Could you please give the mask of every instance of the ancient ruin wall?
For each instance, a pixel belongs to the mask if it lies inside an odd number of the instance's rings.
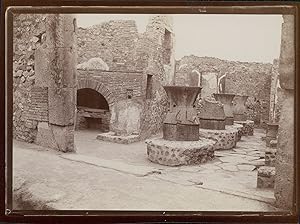
[[[148,137],[153,134],[156,134],[162,130],[162,126],[167,110],[167,96],[162,86],[165,85],[173,85],[175,67],[174,50],[175,40],[172,28],[172,21],[171,17],[165,16],[154,16],[149,18],[149,22],[146,28],[146,31],[140,39],[136,48],[135,57],[138,59],[137,64],[137,68],[143,68],[144,75],[143,82],[143,87],[144,91],[143,97],[145,100],[143,112],[141,120],[141,126],[142,138]]]
[[[105,22],[85,29],[81,28],[78,29],[78,63],[84,63],[91,58],[101,58],[104,62],[102,67],[105,68],[106,62],[109,71],[119,71],[116,73],[105,73],[105,71],[93,72],[82,71],[78,68],[79,74],[85,74],[106,84],[110,91],[118,95],[119,101],[126,98],[126,90],[129,88],[133,89],[133,95],[140,95],[142,100],[140,102],[143,106],[141,117],[141,128],[142,138],[146,137],[160,130],[167,110],[167,96],[161,85],[168,84],[172,85],[175,67],[174,50],[175,40],[172,28],[172,22],[170,18],[166,16],[153,16],[149,18],[149,22],[144,33],[138,33],[135,22],[130,20]],[[141,77],[136,77],[139,83],[130,79],[139,73]],[[120,77],[121,72],[127,75],[125,77]]]
[[[275,189],[274,187],[276,202],[277,206],[284,209],[290,209],[294,208],[295,183],[294,178],[295,164],[294,160],[295,156],[295,149],[294,140],[295,136],[294,101],[295,73],[295,47],[294,34],[295,32],[294,15],[283,15],[284,22],[282,25],[281,48],[279,63],[279,77],[281,90],[279,95],[280,101],[282,105],[279,123],[278,138],[278,148],[276,154],[276,158],[275,167],[276,171],[275,182]]]
[[[104,22],[100,24],[85,28],[78,27],[78,32],[77,38],[78,48],[78,62],[79,64],[87,61],[92,58],[101,58],[108,66],[110,71],[128,70],[130,71],[135,70],[134,65],[133,51],[138,40],[138,33],[135,21],[131,20],[114,20],[112,21]]]
[[[264,121],[268,121],[269,117],[270,90],[271,82],[271,72],[272,64],[238,62],[223,60],[211,57],[200,57],[192,55],[190,56],[186,56],[176,63],[176,74],[175,81],[177,85],[190,85],[196,83],[199,74],[210,72],[218,75],[218,78],[225,76],[225,87],[224,92],[227,93],[246,95],[250,96],[247,102],[248,108],[248,118],[252,120],[260,119]],[[261,106],[258,106],[256,101],[259,100]],[[261,113],[261,118],[259,117]]]
[[[17,139],[29,142],[33,142],[37,132],[37,121],[34,119],[29,119],[39,115],[30,113],[30,109],[36,111],[42,115],[41,110],[46,107],[44,99],[46,94],[42,91],[35,91],[33,97],[31,97],[31,90],[35,82],[35,51],[41,44],[42,38],[45,38],[45,25],[46,15],[36,14],[15,14],[13,20],[13,75],[13,136]],[[32,103],[33,108],[28,107],[31,101],[36,101]]]

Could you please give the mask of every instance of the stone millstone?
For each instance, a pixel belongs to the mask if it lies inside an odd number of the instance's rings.
[[[156,139],[151,139],[144,141],[147,145],[147,151],[148,159],[152,162],[160,164],[169,166],[190,165],[194,165],[204,163],[213,159],[214,157],[214,149],[215,141],[213,140],[200,138],[198,141],[171,141],[165,140],[161,138],[154,138]]]
[[[198,112],[198,117],[200,121],[200,128],[209,129],[220,130],[224,130],[225,128],[225,120],[226,118],[223,104],[215,100],[209,99],[208,98],[203,100],[202,101],[199,105]]]

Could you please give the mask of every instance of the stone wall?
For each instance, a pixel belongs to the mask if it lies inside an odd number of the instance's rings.
[[[145,138],[162,130],[162,125],[167,111],[168,101],[166,93],[162,86],[165,85],[172,85],[174,80],[175,62],[174,56],[175,42],[175,35],[172,28],[172,18],[168,16],[163,16],[159,15],[150,17],[146,30],[142,37],[141,37],[137,47],[135,57],[139,58],[137,68],[143,68],[144,78],[143,77],[144,97],[144,104],[143,113],[141,117],[141,128],[142,138]]]
[[[78,46],[78,62],[79,64],[89,60],[89,59],[94,58],[100,57],[108,66],[110,70],[114,71],[125,70],[135,70],[134,65],[135,61],[133,57],[133,53],[138,39],[138,33],[135,21],[131,20],[115,20],[113,21],[103,22],[103,23],[86,28],[79,27],[78,30],[77,40]]]
[[[35,81],[35,50],[41,45],[41,41],[45,36],[45,25],[46,15],[36,14],[15,14],[13,20],[13,75],[13,134],[14,138],[29,142],[33,142],[35,138],[37,129],[37,122],[27,119],[29,118],[28,109],[31,99],[30,95],[31,89]],[[37,101],[33,108],[37,108]]]
[[[55,148],[64,151],[73,151],[73,145],[72,128],[74,117],[75,107],[73,110],[74,101],[76,94],[73,90],[75,84],[76,76],[74,69],[76,65],[76,42],[74,39],[76,27],[76,21],[72,16],[56,14],[27,14],[25,15],[19,14],[14,15],[13,42],[13,48],[14,52],[13,59],[13,97],[14,101],[13,110],[13,134],[14,138],[43,145],[43,146]],[[45,132],[41,133],[42,128]]]
[[[172,19],[167,16],[150,16],[148,24],[144,33],[138,33],[135,22],[128,20],[107,22],[87,28],[76,28],[76,20],[68,21],[72,26],[66,25],[64,28],[66,32],[56,32],[57,24],[51,24],[47,22],[48,15],[39,15],[30,14],[16,16],[14,24],[14,137],[29,142],[35,141],[37,136],[41,139],[42,135],[38,135],[38,130],[48,130],[53,129],[55,125],[69,125],[70,133],[74,122],[74,112],[72,108],[76,103],[76,95],[73,84],[80,88],[91,88],[101,93],[105,98],[110,106],[119,101],[130,99],[141,105],[140,122],[140,133],[143,139],[161,130],[164,117],[167,111],[167,97],[162,85],[172,85],[174,80],[175,63],[174,54],[175,38],[172,28]],[[59,50],[65,43],[67,48],[72,46],[74,58],[70,52]],[[77,63],[77,72],[69,66]],[[74,42],[70,45],[63,41],[68,39]],[[64,102],[69,105],[63,108],[60,102]],[[76,35],[69,33],[76,30]],[[78,58],[74,55],[78,51]],[[70,68],[69,75],[66,68]],[[59,94],[62,101],[58,101]],[[51,141],[49,144],[56,145]],[[60,43],[62,46],[55,46]]]
[[[276,205],[281,208],[290,210],[295,209],[295,181],[294,177],[295,165],[295,129],[294,108],[295,110],[294,98],[295,76],[295,43],[294,38],[295,30],[294,15],[283,15],[283,19],[284,21],[282,25],[281,48],[279,63],[279,77],[281,90],[278,96],[282,105],[280,115],[278,135],[278,148],[276,153],[275,170],[276,168],[275,185],[275,191]]]
[[[210,73],[214,75],[217,74],[219,80],[218,84],[220,92],[230,93],[250,96],[247,102],[248,108],[248,118],[252,120],[258,119],[264,122],[268,121],[269,117],[270,92],[271,80],[271,74],[272,64],[257,63],[239,62],[223,60],[211,57],[200,57],[192,55],[190,56],[186,56],[176,63],[176,75],[175,81],[177,85],[194,85],[201,74]],[[225,80],[223,90],[221,88],[222,85],[220,81],[221,77]],[[260,116],[261,114],[261,118],[257,118]]]
[[[132,89],[132,99],[139,101],[143,108],[140,116],[140,133],[143,139],[161,130],[163,120],[167,110],[167,96],[161,85],[172,84],[175,68],[174,50],[175,43],[175,39],[172,27],[172,20],[169,16],[150,16],[148,24],[144,33],[138,33],[135,22],[130,20],[105,22],[85,29],[79,27],[77,40],[78,46],[80,68],[84,67],[88,64],[81,64],[87,62],[89,59],[98,60],[99,66],[106,69],[95,71],[78,69],[79,77],[91,78],[103,83],[110,92],[118,98],[115,102],[127,99],[128,90]]]

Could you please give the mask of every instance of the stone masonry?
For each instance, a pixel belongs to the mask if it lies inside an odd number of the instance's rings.
[[[283,92],[279,95],[282,106],[280,115],[278,135],[278,148],[276,154],[275,169],[276,167],[275,188],[275,197],[277,206],[286,209],[292,209],[294,206],[294,157],[295,153],[294,138],[294,124],[295,126],[294,117],[294,96],[295,74],[295,63],[294,34],[295,30],[294,23],[294,15],[283,15],[282,33],[281,40],[281,49],[279,63],[279,74],[280,86]]]
[[[138,33],[135,21],[110,21],[87,28],[76,28],[76,20],[68,20],[69,25],[62,25],[65,32],[59,31],[61,20],[59,16],[57,24],[49,22],[49,15],[17,15],[14,20],[14,116],[14,137],[28,142],[37,142],[45,135],[38,135],[38,130],[47,129],[52,125],[63,127],[70,134],[73,130],[74,116],[78,126],[85,127],[86,120],[82,119],[82,114],[87,114],[88,110],[83,113],[78,112],[76,116],[74,107],[76,103],[76,90],[87,89],[94,90],[103,96],[109,106],[108,116],[114,110],[114,106],[128,100],[138,104],[141,111],[138,116],[139,126],[137,131],[142,139],[160,131],[168,107],[166,94],[162,87],[163,84],[172,84],[175,68],[174,49],[175,41],[171,18],[167,16],[153,16],[149,18],[149,22],[144,33]],[[77,65],[77,72],[72,68],[73,63]],[[116,122],[110,122],[109,129],[113,127]],[[50,71],[51,75],[41,75]],[[76,81],[75,73],[78,73],[78,81]],[[78,66],[76,56],[76,50],[78,54]],[[70,44],[63,41],[70,39]],[[60,67],[63,62],[66,68]],[[105,121],[108,117],[100,117]],[[72,50],[63,51],[68,48]],[[66,74],[69,69],[70,74]]]
[[[14,125],[13,134],[15,138],[30,142],[34,142],[41,145],[63,151],[74,151],[74,146],[73,137],[75,106],[76,93],[75,89],[76,83],[76,43],[75,39],[76,25],[76,21],[72,16],[56,14],[50,15],[35,15],[37,14],[24,15],[20,14],[15,16],[14,33],[14,103],[13,113]]]
[[[36,119],[39,115],[41,120],[47,120],[48,115],[43,112],[37,112],[39,111],[47,111],[48,106],[47,103],[47,92],[42,88],[31,91],[35,82],[35,50],[40,46],[42,41],[45,37],[45,32],[46,28],[45,25],[46,15],[36,14],[15,14],[13,22],[14,23],[13,30],[13,52],[14,50],[13,59],[13,135],[16,139],[29,142],[33,142],[37,133],[37,127],[38,123]],[[29,119],[31,116],[30,109],[36,111],[35,118],[33,119]],[[30,103],[32,107],[27,107]],[[32,101],[36,101],[31,103]]]

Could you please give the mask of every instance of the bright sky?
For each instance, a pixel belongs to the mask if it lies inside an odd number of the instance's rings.
[[[250,62],[259,62],[272,63],[273,59],[279,58],[281,35],[281,25],[283,21],[281,15],[232,15],[221,14],[217,15],[197,14],[173,14],[174,29],[176,40],[175,57],[177,60],[185,56],[193,54],[200,57],[205,56],[218,58],[228,60]],[[149,14],[77,14],[77,22],[79,27],[86,27],[100,23],[105,21],[121,19],[128,20],[135,20],[139,31],[143,33],[148,22]]]

